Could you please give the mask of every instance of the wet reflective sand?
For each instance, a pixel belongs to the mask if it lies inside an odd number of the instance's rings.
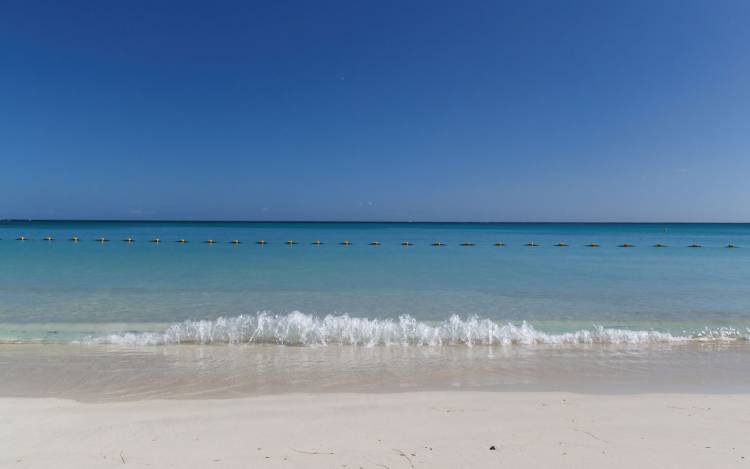
[[[227,398],[269,394],[303,392],[391,392],[418,390],[564,391],[591,393],[683,392],[698,393],[750,392],[750,345],[745,342],[635,346],[614,345],[473,347],[459,346],[430,347],[400,346],[361,347],[355,346],[300,347],[271,345],[213,346],[188,345],[144,347],[21,344],[0,346],[0,397],[59,397],[87,401],[132,400],[155,398],[181,399],[192,398]]]

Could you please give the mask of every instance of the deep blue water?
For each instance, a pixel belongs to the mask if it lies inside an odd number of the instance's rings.
[[[569,332],[600,325],[607,328],[649,330],[692,335],[731,328],[734,335],[746,336],[750,320],[750,224],[516,224],[374,223],[68,222],[12,222],[0,222],[0,337],[24,340],[66,340],[92,335],[163,330],[167,325],[187,320],[211,320],[263,311],[282,316],[298,311],[312,318],[345,315],[372,320],[407,316],[421,323],[436,325],[456,314],[464,319],[473,316],[500,324],[528,322],[538,330],[554,333]],[[591,241],[601,244],[597,249],[585,246]],[[131,244],[120,241],[130,236],[137,240]],[[254,244],[259,238],[268,242],[264,247]],[[239,246],[228,243],[234,238],[243,241]],[[283,242],[291,239],[299,243],[290,247]],[[320,246],[311,245],[316,238],[326,243]],[[218,240],[214,246],[202,242],[208,239]],[[446,243],[443,247],[430,246],[435,241]],[[656,243],[668,244],[667,248],[651,247]],[[618,247],[624,243],[634,244],[633,248]],[[108,243],[94,241],[103,235]],[[158,236],[160,245],[148,242]],[[401,247],[405,239],[414,246]],[[376,239],[382,246],[367,245]],[[460,246],[466,240],[476,246]],[[538,247],[524,246],[532,240]],[[42,241],[49,234],[55,241]],[[80,242],[68,241],[75,234]],[[686,247],[697,242],[702,248]],[[348,239],[350,247],[338,244]],[[29,240],[15,240],[21,234]],[[567,247],[553,246],[562,241]]]

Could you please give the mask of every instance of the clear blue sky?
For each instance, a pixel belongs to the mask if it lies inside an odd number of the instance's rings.
[[[3,2],[0,8],[0,218],[211,219],[569,221],[750,221],[750,1],[729,1],[404,1],[194,2],[186,1]]]

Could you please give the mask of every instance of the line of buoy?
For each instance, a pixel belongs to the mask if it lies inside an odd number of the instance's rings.
[[[464,241],[458,244],[464,247],[476,246],[476,243],[469,241]],[[638,246],[626,242],[617,246],[623,248],[633,248]],[[429,245],[437,247],[447,246],[447,244],[440,241],[435,241]],[[690,248],[703,248],[702,244],[693,242],[685,247]],[[18,235],[15,239],[18,241],[28,241],[31,239],[24,235]],[[80,242],[81,238],[76,234],[67,239],[72,242]],[[542,246],[535,242],[531,241],[524,244],[524,246],[531,247],[537,247]],[[569,244],[562,241],[552,245],[556,247],[569,247]],[[602,246],[598,243],[592,242],[584,245],[587,247],[598,248]],[[111,241],[105,237],[98,237],[93,240],[101,243]],[[135,238],[129,236],[121,241],[127,243],[135,243]],[[653,248],[663,248],[670,247],[666,244],[660,243],[654,243]],[[264,246],[271,243],[262,239],[255,242],[257,245]],[[354,244],[347,239],[339,243],[341,246],[350,246]],[[368,243],[369,246],[381,246],[382,242],[375,240]],[[723,246],[726,248],[739,248],[737,244],[731,242]],[[54,236],[48,235],[41,238],[44,241],[55,241]],[[401,246],[414,246],[414,243],[405,240],[400,243]],[[163,241],[158,237],[150,240],[149,243],[159,244]],[[505,247],[506,243],[497,241],[492,245],[496,247]],[[182,238],[175,241],[180,244],[188,244],[189,240]],[[318,246],[326,244],[320,240],[315,240],[311,244]],[[292,240],[288,240],[283,243],[289,245],[295,245],[299,242]],[[209,239],[203,242],[206,244],[216,244],[217,240]],[[241,244],[240,240],[235,239],[228,242],[231,244]]]

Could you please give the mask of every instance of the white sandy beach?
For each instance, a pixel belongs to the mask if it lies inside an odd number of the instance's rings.
[[[750,395],[690,395],[686,394],[590,395],[553,392],[519,393],[457,391],[386,394],[308,394],[278,395],[222,400],[159,400],[94,404],[49,398],[0,398],[0,467],[61,468],[127,467],[184,468],[467,468],[507,467],[512,468],[721,468],[750,466]]]

